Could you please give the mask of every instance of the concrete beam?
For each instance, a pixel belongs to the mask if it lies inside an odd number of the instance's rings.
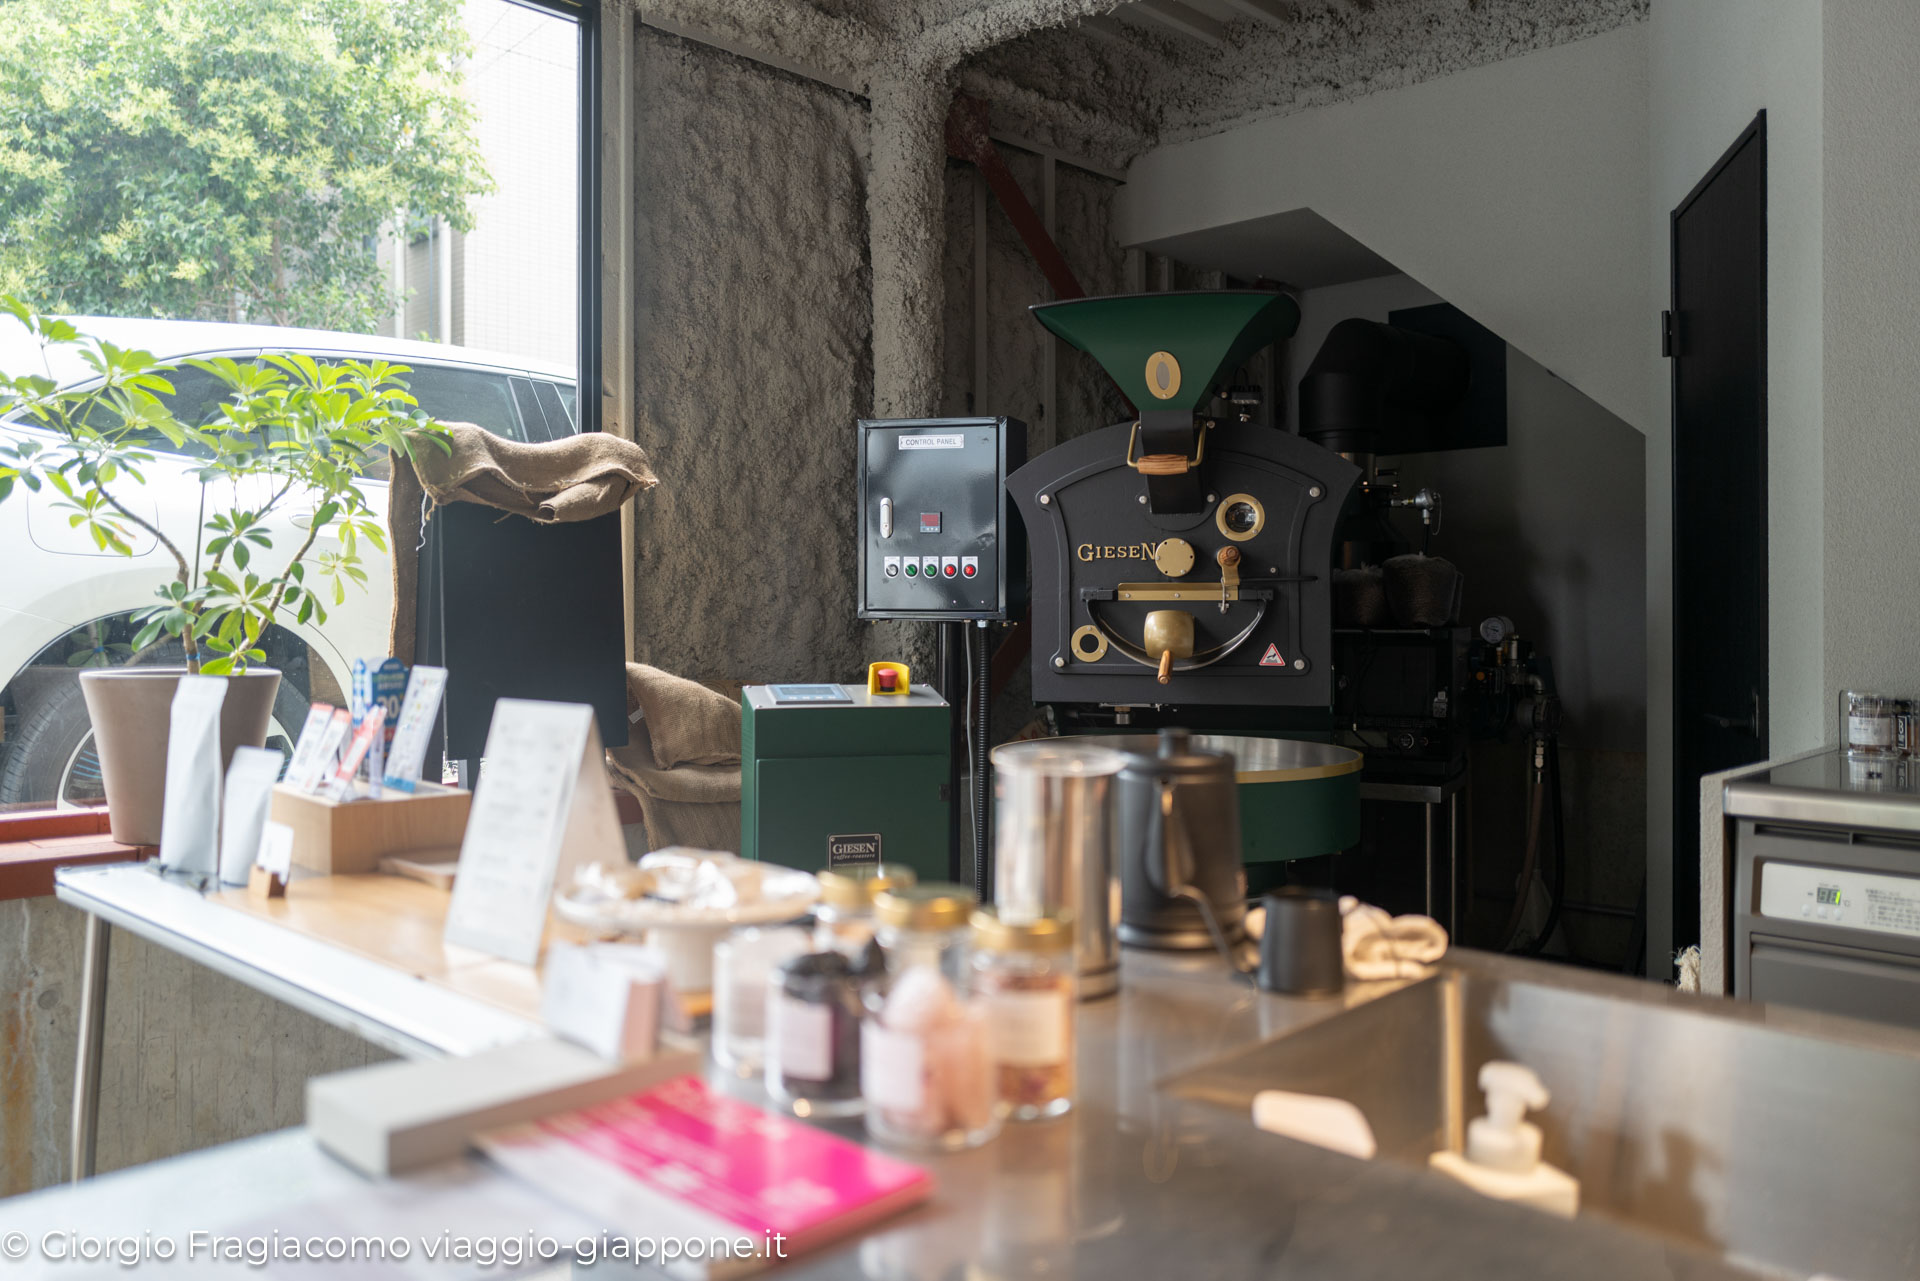
[[[868,184],[872,304],[875,415],[885,417],[923,417],[938,412],[942,363],[945,125],[952,94],[945,76],[902,75],[875,79],[870,88],[871,167]]]
[[[1228,7],[1240,15],[1266,25],[1278,27],[1284,25],[1292,19],[1292,12],[1284,0],[1220,0]]]
[[[1231,48],[1225,25],[1207,15],[1176,0],[1137,0],[1129,12],[1187,38],[1216,49]]]

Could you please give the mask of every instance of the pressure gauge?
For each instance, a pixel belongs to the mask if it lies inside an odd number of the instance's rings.
[[[1493,646],[1498,646],[1514,633],[1515,627],[1511,619],[1505,616],[1496,615],[1484,619],[1479,626],[1479,634],[1486,643]]]

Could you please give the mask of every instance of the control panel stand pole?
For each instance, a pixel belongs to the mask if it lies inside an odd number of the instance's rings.
[[[949,824],[948,879],[955,882],[971,883],[972,870],[967,861],[965,839],[965,782],[963,776],[968,753],[965,726],[968,668],[966,658],[965,622],[943,622],[938,625],[938,653],[939,691],[949,705],[949,776],[947,793]]]

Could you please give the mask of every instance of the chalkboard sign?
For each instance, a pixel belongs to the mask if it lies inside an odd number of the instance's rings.
[[[612,748],[628,742],[619,512],[586,521],[545,525],[479,504],[455,503],[436,508],[427,525],[419,568],[416,661],[445,667],[449,672],[444,704],[444,755],[453,761],[480,759],[496,701],[502,697],[587,704],[594,707],[601,743]]]

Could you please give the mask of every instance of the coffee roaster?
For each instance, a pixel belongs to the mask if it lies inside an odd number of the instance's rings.
[[[1284,709],[1313,709],[1323,717],[1332,700],[1330,568],[1338,517],[1362,471],[1334,453],[1297,436],[1206,412],[1221,384],[1249,355],[1294,331],[1300,312],[1290,297],[1267,291],[1229,290],[1078,299],[1036,306],[1032,311],[1052,332],[1096,358],[1140,410],[1137,418],[1063,443],[1013,473],[1006,484],[1026,524],[1032,558],[1033,697],[1091,725],[1164,722],[1198,709],[1248,709],[1279,727]]]

